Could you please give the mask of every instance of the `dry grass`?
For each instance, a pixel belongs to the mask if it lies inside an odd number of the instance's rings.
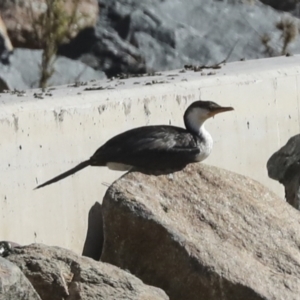
[[[288,50],[290,44],[295,41],[298,37],[299,33],[299,25],[297,21],[296,20],[289,17],[283,17],[279,22],[275,24],[276,29],[280,31],[281,33],[280,37],[282,44],[280,49],[279,50],[275,50],[273,46],[271,46],[271,38],[269,34],[264,34],[261,38],[261,43],[264,45],[265,49],[264,53],[270,57],[282,55],[288,55],[290,54]]]
[[[41,41],[41,47],[43,51],[41,67],[41,73],[39,85],[42,88],[46,88],[48,81],[54,73],[54,64],[58,48],[61,44],[68,41],[71,37],[73,27],[77,25],[82,17],[78,17],[78,6],[81,0],[73,0],[71,12],[70,13],[66,12],[64,0],[45,0],[47,8],[41,13],[37,19],[34,19],[33,9],[31,5],[29,14],[30,13],[35,36],[37,40]]]
[[[297,39],[299,33],[297,24],[296,23],[293,19],[285,18],[276,24],[276,28],[281,31],[281,38],[283,42],[281,53],[282,55],[286,55],[289,44],[296,40],[296,37]]]

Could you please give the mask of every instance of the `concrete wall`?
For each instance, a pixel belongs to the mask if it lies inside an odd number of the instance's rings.
[[[183,127],[182,116],[185,109],[192,101],[199,99],[216,101],[220,104],[233,106],[235,111],[219,115],[208,121],[206,127],[214,137],[215,143],[213,153],[205,163],[222,167],[255,178],[283,197],[283,190],[281,186],[267,177],[266,163],[271,154],[286,142],[289,137],[299,133],[299,88],[300,56],[293,56],[251,61],[231,63],[217,70],[204,70],[203,73],[190,71],[182,72],[178,70],[164,73],[157,76],[98,82],[92,82],[88,86],[72,87],[59,87],[51,91],[52,96],[42,95],[43,99],[36,98],[32,95],[41,91],[28,91],[24,96],[13,94],[0,94],[0,147],[1,151],[0,170],[1,179],[0,184],[0,240],[8,239],[22,244],[34,242],[39,242],[71,248],[80,254],[86,236],[88,213],[95,202],[101,202],[106,189],[105,183],[110,183],[122,174],[102,168],[88,168],[65,180],[33,192],[35,186],[72,167],[81,161],[89,158],[98,147],[112,136],[130,128],[147,124],[175,124]],[[102,88],[97,90],[84,91],[87,87]]]

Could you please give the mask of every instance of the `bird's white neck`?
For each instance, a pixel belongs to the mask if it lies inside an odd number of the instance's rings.
[[[192,109],[185,114],[184,119],[185,125],[188,131],[195,133],[193,134],[201,135],[201,132],[207,132],[204,127],[204,122],[209,118],[208,113],[206,110],[196,109]]]
[[[200,152],[197,158],[197,161],[201,161],[207,158],[210,154],[212,150],[213,146],[213,141],[212,137],[209,132],[205,129],[204,124],[205,122],[209,117],[206,110],[192,109],[194,110],[189,111],[187,115],[185,117],[185,125],[188,131],[190,131],[190,132],[198,137],[200,141],[198,146],[200,150]]]
[[[207,158],[210,154],[212,150],[213,146],[213,141],[212,137],[209,132],[205,129],[204,125],[202,125],[199,130],[199,133],[197,134],[198,138],[199,136],[200,142],[198,146],[200,150],[200,152],[197,158],[197,161],[201,161]]]

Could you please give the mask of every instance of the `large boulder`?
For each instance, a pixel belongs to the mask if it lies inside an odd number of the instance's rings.
[[[139,173],[130,173],[115,182],[107,191],[102,205],[104,225],[104,245],[101,260],[128,270],[148,284],[163,288],[172,300],[194,300],[205,299],[214,300],[299,299],[300,291],[300,233],[299,229],[300,219],[299,213],[258,182],[232,172],[202,164],[194,164],[170,176],[149,176]]]
[[[0,63],[0,92],[2,92],[5,90],[17,90],[21,91],[29,88],[29,86],[25,83],[23,78],[20,72],[14,66],[3,64]]]
[[[28,246],[14,248],[11,253],[7,256],[7,259],[19,266],[19,267],[30,281],[43,300],[61,300],[65,299],[72,300],[89,300],[94,299],[113,300],[117,299],[140,300],[167,300],[168,298],[164,292],[160,289],[143,284],[142,281],[130,274],[114,266],[104,263],[95,261],[89,258],[79,256],[71,251],[57,247],[51,247],[39,244],[33,244]]]
[[[184,64],[211,65],[222,61],[231,53],[227,61],[234,61],[242,59],[254,59],[267,56],[272,52],[272,56],[281,53],[283,45],[281,38],[282,32],[276,28],[276,24],[283,17],[283,13],[257,1],[248,1],[234,0],[228,1],[186,0],[99,0],[100,14],[96,28],[83,31],[68,45],[63,46],[60,50],[62,54],[72,58],[79,58],[91,66],[102,70],[109,76],[114,76],[119,73],[137,73],[182,68]],[[299,53],[300,39],[289,45],[288,50],[294,53]],[[299,22],[291,16],[292,21]],[[265,44],[261,41],[264,36]]]
[[[11,58],[11,62],[10,66],[2,66],[0,63],[0,77],[7,85],[8,89],[16,89],[20,90],[28,88],[38,88],[41,75],[42,50],[32,50],[19,48],[14,51],[13,55]],[[48,82],[48,86],[52,86],[73,83],[77,81],[87,81],[107,78],[103,72],[95,70],[81,62],[64,57],[57,57],[53,66],[54,72]]]
[[[31,284],[25,276],[21,271],[16,265],[1,257],[0,258],[0,300],[14,300],[18,299],[27,300],[41,300],[41,299],[34,289]]]
[[[295,208],[300,210],[300,133],[290,138],[287,143],[272,155],[269,159],[267,163],[267,168],[269,177],[275,180],[284,185],[285,191],[285,195],[287,202]]]

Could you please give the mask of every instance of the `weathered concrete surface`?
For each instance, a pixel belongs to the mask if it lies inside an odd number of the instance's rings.
[[[21,248],[15,248],[7,259],[18,265],[35,288],[43,300],[89,300],[93,299],[106,300],[114,300],[118,299],[131,300],[165,300],[169,299],[163,291],[157,288],[145,285],[142,281],[130,274],[114,266],[87,258],[81,257],[70,251],[65,249],[36,244],[32,244]]]
[[[218,70],[203,70],[204,76],[199,72],[174,70],[157,76],[94,82],[81,86],[58,87],[47,95],[39,90],[27,91],[25,93],[0,94],[0,148],[1,152],[0,175],[0,235],[2,240],[12,240],[24,245],[33,242],[39,242],[66,247],[81,253],[87,230],[88,216],[89,211],[96,201],[101,202],[107,187],[104,183],[111,183],[122,174],[102,168],[88,168],[77,174],[60,182],[36,191],[31,190],[38,184],[68,169],[93,154],[96,149],[108,139],[122,131],[135,127],[150,124],[170,124],[183,126],[182,116],[185,109],[191,102],[198,99],[211,100],[224,105],[230,105],[236,109],[233,113],[220,115],[208,121],[206,127],[214,137],[214,148],[212,154],[205,162],[249,176],[268,186],[283,197],[283,190],[280,184],[268,178],[266,167],[267,160],[289,137],[299,132],[299,114],[300,56],[294,56],[243,62],[231,63]],[[86,87],[99,90],[85,91]]]
[[[269,159],[267,163],[267,168],[269,177],[279,182],[284,185],[285,191],[285,195],[287,202],[295,208],[300,210],[300,145],[300,135],[298,135],[291,137],[286,144],[273,154]]]
[[[0,256],[0,300],[14,300],[18,299],[27,300],[41,300],[41,299],[31,284],[25,276],[16,265],[5,259]]]
[[[300,236],[299,226],[300,222],[299,213],[258,182],[237,174],[203,164],[192,164],[182,171],[174,174],[173,179],[163,176],[147,176],[140,173],[130,173],[114,183],[108,190],[103,202],[104,246],[101,260],[128,270],[146,283],[163,288],[172,300],[188,299],[193,300],[205,299],[214,300],[299,299],[300,289],[300,254],[299,250]]]

